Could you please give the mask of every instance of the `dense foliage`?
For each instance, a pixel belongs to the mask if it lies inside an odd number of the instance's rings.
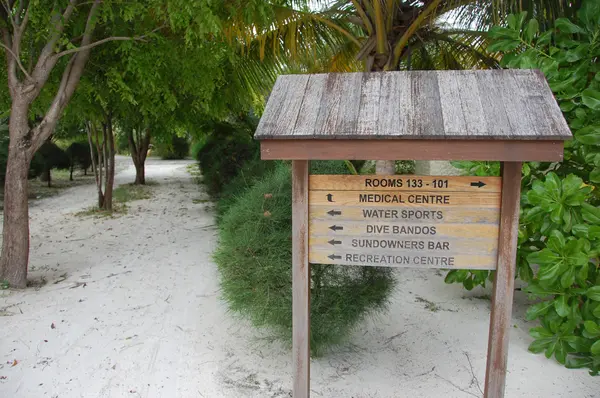
[[[503,65],[515,68],[538,68],[545,74],[574,135],[574,140],[566,143],[564,163],[528,163],[523,166],[521,209],[517,269],[518,277],[527,283],[526,291],[538,302],[529,308],[526,315],[528,320],[539,320],[540,326],[531,329],[530,334],[534,339],[529,348],[534,353],[544,352],[549,359],[553,355],[558,362],[574,368],[587,367],[594,376],[600,372],[600,135],[600,63],[600,3],[587,0],[575,20],[557,19],[553,28],[540,33],[538,22],[533,18],[526,23],[526,13],[509,17],[507,27],[495,27],[489,32],[496,42],[488,49],[504,52]],[[446,282],[462,282],[467,289],[484,284],[489,275],[487,271],[451,271],[446,278]],[[477,175],[496,175],[499,169],[498,164],[477,162],[457,162],[457,166]]]
[[[292,233],[291,172],[289,163],[278,162],[273,170],[240,195],[224,214],[220,224],[220,242],[215,256],[221,275],[222,292],[232,310],[249,319],[257,326],[270,328],[282,341],[291,342],[292,321],[291,240]],[[385,307],[394,285],[391,269],[321,265],[311,265],[311,334],[310,339],[312,354],[320,355],[329,347],[342,341],[369,312]],[[332,162],[313,162],[311,174],[343,174],[349,171],[344,161]]]
[[[160,156],[162,159],[169,160],[174,160],[185,159],[189,155],[190,149],[190,145],[189,141],[187,137],[181,137],[176,135],[172,135],[166,142],[161,142],[156,145],[156,155]]]
[[[240,173],[248,162],[259,158],[259,143],[253,139],[253,131],[256,126],[255,121],[249,121],[232,123],[228,122],[220,122],[210,123],[207,127],[209,133],[201,148],[196,148],[198,162],[203,174],[203,182],[212,196],[219,196],[230,181]]]

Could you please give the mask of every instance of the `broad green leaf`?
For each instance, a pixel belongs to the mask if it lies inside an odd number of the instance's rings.
[[[548,239],[547,246],[552,251],[557,253],[562,251],[566,244],[566,241],[564,235],[558,230],[554,230],[551,234],[550,238]]]
[[[600,183],[600,167],[595,167],[590,173],[590,181],[594,183]]]
[[[600,91],[595,90],[590,88],[588,88],[582,92],[582,100],[585,105],[590,108],[594,110],[600,110]]]
[[[576,352],[586,352],[589,350],[590,346],[588,339],[577,336],[572,335],[570,336],[565,336],[561,339],[566,342],[567,342],[569,346],[573,348]]]
[[[525,288],[523,290],[533,295],[537,296],[541,298],[547,296],[557,294],[561,293],[560,292],[548,290],[545,288],[539,285],[535,284],[530,284]]]
[[[579,130],[575,134],[575,139],[583,144],[592,145],[600,145],[600,125],[593,125],[591,126],[587,126]]]
[[[572,356],[568,356],[566,361],[565,366],[570,369],[577,369],[592,366],[593,364],[593,359],[586,357]]]
[[[551,338],[544,338],[535,340],[529,345],[528,350],[533,353],[540,353],[544,351],[549,345],[553,343],[554,339],[553,337]]]
[[[575,194],[582,185],[584,181],[579,177],[573,174],[569,174],[567,177],[562,180],[562,192],[563,198],[566,198],[567,196]]]
[[[490,44],[487,48],[487,50],[491,52],[496,52],[501,51],[506,52],[514,50],[520,46],[521,42],[517,40],[500,40]]]
[[[587,332],[592,336],[600,336],[600,327],[596,322],[589,320],[588,320],[584,322],[584,327],[586,332]]]
[[[600,340],[598,340],[591,346],[590,351],[593,355],[598,356],[600,355]]]
[[[559,256],[551,250],[546,248],[536,252],[530,253],[527,257],[527,261],[531,264],[536,264],[540,265],[553,264],[559,260]]]
[[[574,267],[569,267],[563,274],[561,277],[561,285],[563,288],[567,288],[571,286],[574,283],[575,279],[575,271]]]
[[[560,32],[571,33],[580,33],[585,31],[583,29],[566,18],[560,18],[555,21],[555,26]]]
[[[600,286],[596,286],[589,288],[586,293],[586,296],[590,299],[596,301],[600,301]]]
[[[585,220],[591,224],[598,225],[600,225],[600,208],[591,205],[587,203],[583,203],[582,206],[582,215],[584,219]]]
[[[544,301],[529,307],[526,313],[526,319],[530,321],[535,319],[543,315],[548,312],[549,309],[554,305],[554,301]]]
[[[534,327],[529,330],[529,335],[535,339],[539,339],[553,337],[554,334],[550,331],[542,327]]]
[[[524,34],[526,41],[531,42],[535,36],[538,32],[539,28],[539,24],[537,20],[533,18],[529,20],[529,21],[526,28],[525,29]]]
[[[559,297],[559,298],[554,300],[554,305],[557,312],[559,316],[564,317],[568,316],[570,312],[570,308],[568,304],[568,298],[564,295]]]

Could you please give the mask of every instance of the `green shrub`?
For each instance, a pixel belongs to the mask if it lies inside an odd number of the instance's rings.
[[[176,160],[185,159],[189,155],[190,151],[190,144],[188,138],[184,137],[180,137],[176,135],[172,135],[169,141],[164,142],[160,142],[156,144],[156,149],[155,153],[163,159],[168,160]]]
[[[203,176],[202,181],[206,186],[208,191],[212,196],[217,197],[221,194],[224,188],[243,168],[246,163],[255,160],[259,159],[259,143],[252,138],[253,129],[252,126],[244,124],[236,124],[221,122],[213,124],[211,133],[207,136],[206,141],[202,148],[198,151],[197,158]]]
[[[276,167],[276,164],[281,162],[271,161],[265,161],[258,159],[252,159],[244,164],[240,169],[236,176],[223,186],[216,206],[217,216],[219,219],[238,199],[242,195]]]
[[[221,274],[221,286],[223,295],[232,310],[250,319],[256,327],[268,327],[275,336],[289,343],[291,339],[292,323],[291,239],[292,235],[291,173],[289,163],[279,162],[274,169],[249,189],[242,193],[223,216],[220,226],[220,244],[214,256]],[[321,355],[330,347],[341,342],[368,313],[385,308],[394,285],[391,269],[380,268],[324,265],[311,265],[311,350],[314,355]],[[314,173],[347,173],[345,162],[314,162],[310,169]]]
[[[533,340],[528,349],[535,353],[544,352],[547,358],[554,356],[558,362],[570,368],[589,368],[592,376],[600,373],[600,98],[600,77],[597,60],[600,55],[600,9],[597,2],[587,0],[582,7],[577,21],[570,21],[563,18],[556,20],[554,28],[540,34],[535,19],[525,25],[526,14],[509,17],[509,27],[494,27],[490,33],[495,40],[489,50],[507,52],[503,59],[504,66],[540,69],[544,72],[574,135],[574,140],[566,143],[564,161],[560,163],[527,163],[523,165],[521,212],[518,243],[517,276],[528,284],[525,290],[538,302],[530,307],[525,315],[529,321],[539,320],[540,326],[530,329]],[[446,282],[460,282],[469,290],[478,285],[484,285],[492,272],[457,270],[447,273]],[[454,165],[476,175],[498,175],[499,164],[491,162],[458,162]]]

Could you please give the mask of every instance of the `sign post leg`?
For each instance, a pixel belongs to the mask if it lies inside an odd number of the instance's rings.
[[[292,165],[292,223],[293,227],[292,244],[292,279],[293,303],[293,398],[309,398],[310,394],[310,319],[309,315],[310,303],[310,266],[308,262],[308,221],[309,217],[308,200],[308,181],[309,169],[307,160],[293,160]]]
[[[504,162],[502,166],[502,195],[500,215],[500,224],[497,267],[493,289],[488,348],[484,398],[504,398],[504,393],[507,365],[509,334],[511,322],[516,264],[517,240],[518,235],[522,162]]]

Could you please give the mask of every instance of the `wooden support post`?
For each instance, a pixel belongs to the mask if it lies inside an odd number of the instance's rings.
[[[510,329],[516,266],[516,258],[520,203],[522,162],[503,162],[502,167],[502,193],[497,267],[493,289],[488,348],[484,398],[504,398],[504,393],[507,365],[508,346]]]
[[[308,198],[308,183],[309,169],[307,160],[293,160],[292,165],[292,223],[293,227],[292,246],[293,332],[293,398],[309,398],[310,394],[310,286],[311,279],[310,274],[310,266],[308,262],[308,221],[309,217]]]

